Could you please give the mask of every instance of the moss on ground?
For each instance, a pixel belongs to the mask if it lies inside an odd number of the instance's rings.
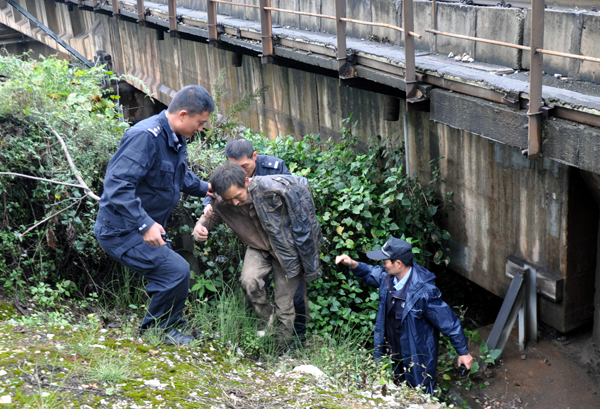
[[[126,328],[103,329],[92,316],[84,324],[71,317],[62,319],[58,316],[33,316],[16,319],[10,313],[10,308],[4,308],[6,318],[0,320],[0,359],[2,366],[0,381],[0,397],[11,400],[12,404],[3,407],[12,408],[198,408],[262,407],[267,408],[363,408],[401,406],[424,400],[418,397],[408,400],[402,390],[396,390],[399,398],[380,396],[380,385],[365,386],[363,390],[344,390],[326,378],[317,379],[312,375],[291,371],[294,367],[303,363],[290,358],[282,358],[265,363],[252,361],[238,354],[236,350],[211,341],[202,342],[190,347],[152,346],[133,334],[138,334]]]

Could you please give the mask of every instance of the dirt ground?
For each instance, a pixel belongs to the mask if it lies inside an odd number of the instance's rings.
[[[523,351],[518,348],[518,329],[515,325],[498,364],[492,368],[492,377],[479,379],[477,383],[486,385],[483,389],[476,385],[470,391],[458,389],[452,390],[452,395],[458,398],[459,408],[462,401],[466,402],[470,408],[518,408],[569,409],[591,409],[600,408],[600,348],[591,341],[591,328],[558,338],[549,334],[542,334],[537,343]],[[483,339],[487,339],[491,325],[478,330]],[[479,346],[473,345],[471,349],[475,351]]]

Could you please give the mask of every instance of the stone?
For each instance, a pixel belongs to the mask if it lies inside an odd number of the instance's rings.
[[[318,368],[313,365],[301,365],[294,368],[293,371],[296,372],[311,374],[318,378],[325,376],[325,374]]]
[[[10,395],[6,395],[4,396],[0,396],[0,404],[11,404],[12,402],[12,397]]]
[[[451,52],[448,54],[448,58],[454,58],[454,54],[455,53]]]
[[[527,355],[523,354],[522,356],[521,354],[521,359],[524,360],[528,359],[527,358]]]

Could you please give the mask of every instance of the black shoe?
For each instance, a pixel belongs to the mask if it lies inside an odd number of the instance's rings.
[[[163,343],[163,344],[168,345],[187,345],[194,341],[194,336],[182,334],[179,330],[175,329],[171,329],[171,330],[165,333],[165,337]]]

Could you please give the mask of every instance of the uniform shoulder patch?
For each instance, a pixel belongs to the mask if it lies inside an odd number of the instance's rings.
[[[148,128],[147,130],[151,133],[152,133],[154,137],[157,137],[161,130],[161,127],[159,126],[154,127],[156,128]]]

